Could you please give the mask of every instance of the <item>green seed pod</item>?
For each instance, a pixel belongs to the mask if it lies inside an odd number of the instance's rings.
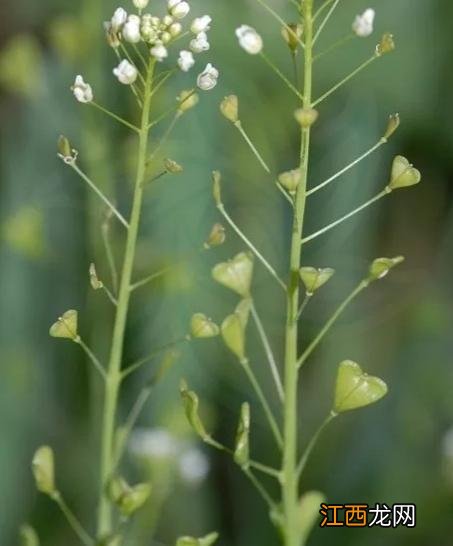
[[[212,273],[213,279],[242,296],[246,298],[250,295],[250,290],[253,273],[253,254],[246,252],[241,252],[235,256],[232,260],[218,264],[213,268]]]
[[[376,54],[379,56],[383,56],[381,55],[387,54],[395,50],[396,46],[395,44],[393,35],[390,33],[385,33],[382,37],[379,43],[376,47]]]
[[[250,463],[249,450],[250,422],[250,407],[248,403],[244,403],[241,407],[241,412],[236,436],[236,440],[234,452],[234,460],[242,469],[248,469]]]
[[[233,123],[239,122],[238,112],[239,104],[237,95],[229,95],[223,99],[220,105],[220,110],[222,114],[225,118]]]
[[[178,539],[175,546],[212,546],[217,540],[219,536],[218,533],[214,532],[209,534],[204,537],[200,538],[195,538],[186,536]]]
[[[301,169],[295,169],[293,170],[281,173],[278,177],[278,180],[281,186],[283,186],[290,194],[294,195],[300,182],[301,176]]]
[[[89,269],[89,273],[90,283],[92,287],[94,290],[98,290],[103,288],[103,284],[99,279],[97,275],[96,268],[94,263],[91,263]]]
[[[195,392],[188,390],[188,384],[182,379],[180,387],[180,393],[186,416],[189,423],[197,435],[204,441],[208,441],[210,437],[203,424],[199,415],[199,398]]]
[[[324,268],[302,267],[299,271],[300,276],[304,285],[306,289],[306,294],[310,296],[317,290],[327,282],[328,282],[335,272],[335,270],[331,268]]]
[[[383,139],[388,140],[396,131],[399,128],[400,124],[400,117],[398,113],[392,115],[391,116],[390,114],[386,130],[383,136]]]
[[[387,394],[388,390],[387,386],[384,381],[377,377],[368,376],[357,363],[349,360],[345,360],[339,364],[336,384],[335,399],[333,411],[336,413],[340,413],[356,409],[367,406],[376,402],[382,398]]]
[[[208,338],[215,337],[219,334],[220,330],[217,324],[216,324],[210,319],[205,315],[201,313],[197,313],[192,316],[190,324],[191,331],[191,335],[195,338]]]
[[[325,496],[321,493],[317,491],[308,491],[300,498],[299,507],[300,519],[299,517],[300,527],[300,543],[305,544],[310,534],[313,530],[319,518],[319,511],[321,503],[325,502]]]
[[[114,476],[108,481],[107,488],[107,495],[111,502],[117,504],[119,503],[124,494],[131,490],[125,479],[120,476]]]
[[[421,180],[421,175],[420,171],[413,167],[405,157],[401,156],[396,156],[393,161],[390,181],[387,187],[388,191],[401,188],[408,187],[418,184]]]
[[[208,249],[222,245],[226,239],[226,234],[224,226],[217,222],[212,228],[210,233],[205,243],[204,244],[204,248]]]
[[[118,502],[119,509],[123,515],[129,517],[132,515],[144,505],[149,498],[152,490],[150,483],[141,483],[129,488],[129,490],[122,495]]]
[[[63,158],[72,157],[72,149],[69,141],[65,136],[61,135],[60,134],[58,141],[58,152]]]
[[[213,187],[213,196],[216,206],[218,206],[222,204],[221,199],[221,175],[219,171],[213,171],[212,175]]]
[[[175,161],[168,158],[164,160],[164,167],[166,171],[170,174],[179,174],[183,172],[183,167]]]
[[[179,103],[178,112],[181,115],[197,105],[199,100],[199,96],[191,90],[182,90],[177,99]]]
[[[398,256],[394,258],[378,258],[373,261],[369,269],[368,281],[372,282],[373,281],[381,279],[387,275],[392,268],[398,265],[404,261],[404,256]]]
[[[37,490],[42,493],[49,495],[56,494],[54,472],[54,457],[53,450],[48,446],[41,446],[35,453],[32,460],[32,470],[34,477]]]
[[[221,331],[223,340],[227,347],[241,360],[245,359],[245,329],[241,317],[236,312],[234,314],[227,316],[224,320],[221,326]]]
[[[123,543],[123,539],[122,535],[114,534],[101,539],[100,541],[95,544],[98,546],[119,546]]]
[[[244,329],[246,328],[248,321],[252,305],[252,301],[249,297],[240,301],[238,305],[236,306],[235,313],[239,318]]]
[[[78,336],[78,314],[76,310],[68,310],[50,327],[49,333],[51,337],[59,338],[63,338],[70,339],[76,341]]]
[[[291,52],[295,53],[299,46],[299,42],[302,36],[303,28],[301,24],[290,23],[284,26],[283,26],[281,30],[281,34],[284,40],[287,44]]]
[[[34,528],[27,524],[23,524],[20,528],[19,534],[20,536],[20,542],[21,546],[40,546],[39,538]]]
[[[317,120],[319,116],[319,112],[315,109],[311,108],[298,108],[294,113],[295,118],[302,128],[308,128],[312,126]]]

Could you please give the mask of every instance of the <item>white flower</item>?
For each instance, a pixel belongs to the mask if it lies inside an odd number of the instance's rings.
[[[360,37],[367,37],[371,35],[373,31],[373,25],[375,17],[375,10],[370,8],[361,14],[357,15],[353,23],[352,28],[355,34]]]
[[[191,32],[195,34],[199,34],[199,33],[208,31],[210,28],[210,24],[212,20],[212,18],[208,15],[204,15],[204,16],[194,19],[191,26]]]
[[[197,81],[198,86],[201,90],[208,91],[212,89],[217,85],[217,81],[219,76],[218,70],[209,63],[208,63],[204,71],[198,76]]]
[[[123,26],[127,19],[127,13],[123,8],[119,7],[115,11],[112,17],[111,22],[111,28],[116,32],[121,29],[122,25]]]
[[[129,450],[135,455],[141,457],[148,457],[164,459],[171,458],[177,455],[180,449],[176,438],[164,429],[160,428],[147,429],[145,428],[136,428],[132,434],[129,443]]]
[[[255,29],[247,25],[243,25],[236,29],[236,35],[239,41],[239,45],[248,53],[254,55],[260,53],[263,47],[263,41],[261,37]]]
[[[200,32],[195,38],[191,40],[189,46],[191,50],[195,53],[200,53],[206,51],[210,49],[210,45],[208,41],[207,34],[204,32]]]
[[[197,448],[192,448],[182,453],[179,462],[179,469],[181,477],[184,481],[192,485],[197,485],[205,479],[209,471],[210,467],[209,461],[204,453]]]
[[[138,75],[138,71],[136,67],[127,60],[122,60],[117,67],[113,69],[113,73],[122,84],[129,85],[133,84],[136,80]]]
[[[178,61],[178,65],[182,71],[187,72],[192,68],[195,63],[195,61],[192,52],[185,50],[181,50],[179,56]]]
[[[145,9],[147,6],[149,2],[149,0],[133,0],[133,3],[136,8],[140,10]]]
[[[175,1],[169,0],[168,7],[170,14],[177,19],[181,19],[185,17],[189,13],[190,9],[190,5],[185,1]]]
[[[87,103],[92,102],[94,97],[93,93],[92,88],[88,83],[86,83],[81,75],[77,75],[74,84],[71,88],[76,99],[78,101],[82,103]]]
[[[130,15],[127,20],[123,27],[122,34],[124,38],[127,42],[134,43],[138,43],[141,38],[140,28],[141,22],[140,17],[136,15]]]
[[[176,37],[180,34],[182,30],[182,26],[181,23],[175,22],[176,23],[172,23],[168,29],[168,31],[172,37]]]
[[[156,58],[157,61],[161,62],[168,56],[168,52],[166,47],[162,44],[155,44],[150,50],[151,55]]]

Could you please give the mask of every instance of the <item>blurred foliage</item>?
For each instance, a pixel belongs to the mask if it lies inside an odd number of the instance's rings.
[[[344,297],[375,256],[404,254],[408,260],[388,279],[371,288],[346,314],[304,371],[301,388],[301,445],[306,443],[331,404],[337,362],[348,357],[388,382],[390,397],[373,408],[339,418],[316,449],[307,470],[303,491],[320,490],[330,502],[416,502],[419,522],[416,529],[317,529],[309,544],[341,545],[450,546],[453,533],[453,487],[451,435],[453,424],[452,308],[453,218],[451,206],[453,163],[452,103],[450,99],[453,4],[447,0],[379,0],[376,33],[369,39],[353,42],[317,61],[316,94],[320,94],[370,55],[381,32],[392,30],[398,43],[396,52],[375,64],[323,104],[315,133],[311,180],[313,185],[355,158],[381,136],[388,114],[399,111],[403,124],[389,144],[329,188],[311,198],[307,221],[310,232],[347,211],[386,184],[393,154],[405,154],[424,174],[424,182],[412,191],[400,192],[307,247],[303,264],[336,268],[337,275],[311,304],[305,320],[304,341],[310,340],[333,305]],[[101,278],[108,272],[99,234],[104,212],[76,177],[56,157],[56,139],[61,132],[69,136],[89,173],[127,210],[129,177],[133,159],[130,139],[96,112],[75,105],[69,89],[76,73],[86,74],[104,104],[130,116],[132,104],[110,75],[115,59],[104,43],[102,24],[116,5],[109,1],[4,0],[0,22],[0,297],[2,317],[0,324],[1,371],[0,394],[0,488],[5,498],[0,516],[0,544],[17,544],[20,524],[27,520],[39,531],[43,544],[77,544],[52,504],[35,494],[28,464],[38,444],[51,444],[55,449],[58,480],[70,504],[87,523],[94,524],[100,387],[76,345],[48,338],[48,327],[67,308],[79,309],[81,333],[99,355],[106,355],[112,316],[108,301],[89,288],[88,265],[94,260]],[[229,211],[265,255],[284,270],[290,219],[286,205],[231,126],[219,115],[218,104],[225,94],[236,93],[240,100],[241,119],[275,173],[295,168],[298,137],[292,114],[297,102],[260,60],[246,55],[237,47],[233,30],[241,23],[253,24],[262,32],[269,55],[290,75],[291,61],[277,25],[254,0],[218,0],[207,9],[214,18],[211,58],[221,70],[221,83],[180,124],[164,153],[185,166],[183,175],[159,181],[147,197],[136,275],[176,263],[173,273],[147,288],[134,300],[126,345],[126,361],[131,361],[174,338],[185,335],[192,312],[202,312],[219,322],[233,309],[234,297],[210,280],[210,267],[244,249],[229,230],[226,246],[181,260],[201,245],[217,218],[210,196],[210,171],[220,169],[224,176],[224,200]],[[202,448],[212,467],[208,479],[193,485],[179,479],[174,465],[156,472],[154,460],[145,466],[132,455],[127,460],[132,483],[158,475],[161,515],[144,513],[130,537],[146,537],[144,544],[172,544],[178,534],[201,536],[214,529],[221,531],[221,546],[275,545],[278,541],[260,501],[231,460]],[[177,382],[183,374],[198,391],[216,437],[231,445],[242,401],[252,399],[248,385],[230,354],[214,339],[181,346],[182,356],[153,395],[139,425],[166,428],[176,437],[195,443],[182,416]],[[257,267],[254,290],[278,356],[282,353],[283,302],[265,272]],[[319,41],[322,49],[347,33],[354,15],[367,7],[361,0],[348,1]],[[270,464],[274,455],[257,410],[252,417],[252,452]],[[122,418],[152,369],[152,364],[127,382]],[[191,86],[193,74],[179,76],[155,107],[161,110],[170,104],[182,88]],[[295,14],[286,0],[268,0],[281,14],[292,20]],[[253,334],[251,339],[259,375],[264,357]],[[204,2],[193,0],[194,11],[205,12]],[[271,387],[263,368],[262,384]],[[123,239],[116,233],[119,253]]]

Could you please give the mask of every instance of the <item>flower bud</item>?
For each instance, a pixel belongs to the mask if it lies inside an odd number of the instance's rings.
[[[138,71],[136,67],[126,59],[125,59],[120,62],[118,66],[113,69],[113,73],[117,78],[119,82],[125,85],[129,85],[133,84],[136,80],[138,76]]]
[[[180,35],[182,31],[182,26],[180,23],[176,22],[174,23],[173,23],[169,26],[168,31],[173,38],[174,38]]]
[[[102,289],[104,285],[103,284],[99,279],[97,275],[96,269],[94,263],[91,263],[89,269],[89,273],[90,283],[93,289],[96,290]]]
[[[211,546],[217,541],[218,537],[218,533],[211,533],[204,537],[200,538],[196,538],[187,536],[179,538],[176,543],[176,546]]]
[[[234,123],[238,122],[239,119],[238,114],[238,97],[235,95],[230,95],[225,97],[221,103],[220,108],[221,112],[225,118]]]
[[[121,43],[119,37],[118,31],[114,30],[111,23],[107,21],[104,25],[105,32],[107,44],[111,47],[115,49],[120,47]]]
[[[212,175],[213,187],[213,196],[216,206],[220,206],[222,204],[221,197],[221,175],[219,171],[213,171]]]
[[[182,379],[180,387],[180,393],[186,416],[189,423],[196,434],[204,441],[210,440],[210,436],[207,432],[203,424],[199,415],[199,398],[195,392],[188,390],[188,384]]]
[[[301,178],[301,171],[302,170],[298,169],[293,170],[282,173],[278,177],[278,181],[289,193],[293,195],[295,194]]]
[[[94,97],[92,88],[90,84],[86,83],[81,75],[77,75],[74,84],[71,88],[73,92],[74,96],[78,102],[83,103],[89,103],[93,101]]]
[[[387,385],[380,378],[366,375],[357,363],[349,360],[345,360],[339,364],[336,383],[334,407],[333,410],[336,414],[356,409],[367,406],[376,402],[385,396],[388,391]]]
[[[60,136],[58,140],[58,152],[60,157],[65,160],[68,159],[72,158],[72,149],[69,141],[65,136],[61,135]]]
[[[210,28],[210,23],[212,22],[212,18],[208,15],[204,15],[204,16],[197,18],[195,18],[191,25],[190,29],[192,33],[196,35],[201,33],[203,32],[207,32]]]
[[[132,515],[144,505],[149,498],[152,490],[150,483],[142,483],[129,488],[121,497],[118,502],[118,506],[120,511],[124,516],[128,517]]]
[[[168,55],[168,51],[166,47],[161,43],[154,45],[150,50],[150,54],[159,62],[163,62],[166,57],[167,59]]]
[[[301,24],[290,23],[282,27],[281,32],[282,36],[284,40],[287,44],[291,52],[295,53],[299,45],[303,30],[303,28]]]
[[[199,100],[199,96],[192,90],[183,90],[176,99],[179,103],[178,112],[182,114],[196,106]]]
[[[226,262],[219,263],[213,268],[212,273],[213,279],[242,296],[246,298],[250,295],[250,289],[253,273],[253,255],[248,252],[241,252],[232,259]]]
[[[32,469],[37,490],[42,493],[49,495],[53,495],[56,491],[54,477],[54,457],[53,450],[48,446],[41,446],[35,453],[32,460]]]
[[[299,269],[299,273],[306,290],[306,294],[310,296],[317,290],[327,282],[328,282],[335,272],[335,270],[331,268],[323,268],[303,267]]]
[[[139,10],[143,10],[144,9],[148,6],[149,0],[133,0],[133,3],[135,7]]]
[[[391,52],[396,48],[394,40],[393,35],[389,33],[385,33],[382,37],[379,43],[376,47],[376,55],[381,56]]]
[[[236,313],[234,313],[225,318],[221,326],[222,337],[225,344],[237,357],[241,361],[245,359],[245,328],[240,316]]]
[[[139,16],[135,15],[130,15],[124,25],[122,29],[122,35],[125,41],[130,43],[137,44],[141,39],[141,31],[140,33],[141,20]]]
[[[76,310],[68,310],[50,327],[49,333],[51,337],[60,338],[71,339],[74,341],[76,341],[78,337],[77,330],[78,332],[78,314]]]
[[[40,546],[39,538],[34,528],[27,524],[23,524],[20,528],[19,535],[20,533],[20,541],[21,546]]]
[[[421,175],[420,171],[413,167],[405,157],[401,156],[396,156],[393,161],[390,181],[386,189],[390,191],[401,188],[408,187],[418,184],[421,180]]]
[[[390,114],[386,130],[383,136],[383,139],[388,140],[394,133],[399,128],[400,122],[400,118],[398,113],[392,115],[391,116]]]
[[[209,338],[214,337],[218,335],[220,331],[218,326],[210,319],[205,315],[201,313],[197,313],[192,316],[190,324],[191,333],[192,337],[197,338]]]
[[[261,37],[257,31],[253,28],[247,25],[242,25],[241,27],[237,28],[235,32],[238,39],[240,47],[250,54],[253,55],[259,54],[263,48],[263,41]]]
[[[394,258],[378,258],[373,261],[369,269],[368,281],[370,282],[384,278],[388,274],[390,270],[404,261],[404,256],[398,256]]]
[[[171,174],[179,174],[183,172],[183,167],[175,161],[168,158],[164,160],[164,166],[166,171]]]
[[[250,407],[248,403],[244,403],[241,407],[241,412],[237,430],[235,447],[234,452],[234,460],[242,469],[248,469],[250,463],[249,452],[250,421]]]
[[[169,11],[172,16],[178,19],[182,19],[183,18],[189,13],[190,9],[189,3],[185,1],[171,2],[171,0],[170,0],[168,6],[169,4]]]
[[[116,9],[111,19],[111,26],[114,32],[116,32],[120,30],[126,22],[127,20],[127,13],[122,7]]]
[[[212,228],[207,240],[204,244],[204,248],[207,249],[218,246],[222,245],[225,241],[226,237],[225,229],[222,224],[216,223]]]
[[[319,112],[312,108],[298,108],[294,113],[295,118],[302,128],[308,128],[312,126],[317,120],[319,116]]]

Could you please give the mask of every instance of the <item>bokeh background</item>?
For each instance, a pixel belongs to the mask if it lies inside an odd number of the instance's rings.
[[[337,362],[349,357],[389,382],[390,394],[382,403],[338,419],[316,448],[302,483],[303,490],[318,489],[334,503],[416,503],[418,512],[416,529],[316,529],[309,545],[449,546],[453,535],[453,421],[452,310],[453,220],[451,202],[453,185],[451,70],[453,5],[447,0],[378,0],[376,32],[371,38],[353,41],[316,63],[316,94],[324,91],[369,56],[382,31],[394,32],[398,50],[379,61],[323,104],[315,133],[310,184],[316,184],[367,149],[381,136],[388,114],[399,111],[403,125],[387,146],[309,201],[307,231],[318,228],[373,195],[387,182],[392,155],[402,153],[424,172],[423,185],[398,192],[306,247],[304,265],[333,266],[338,274],[311,304],[305,319],[301,343],[311,339],[328,314],[360,278],[372,258],[405,254],[407,262],[383,281],[374,285],[350,307],[304,370],[301,385],[301,447],[329,411]],[[16,545],[18,525],[27,520],[38,529],[43,545],[77,544],[54,505],[34,492],[29,463],[36,446],[48,442],[56,450],[58,481],[68,501],[90,528],[95,520],[100,384],[77,346],[48,337],[48,326],[67,308],[79,309],[81,336],[105,359],[112,319],[112,307],[88,285],[88,264],[94,260],[102,277],[108,272],[100,235],[104,211],[79,179],[56,156],[57,135],[65,133],[80,153],[80,164],[127,212],[134,141],[98,112],[75,103],[69,89],[75,74],[82,73],[92,83],[99,101],[126,116],[134,116],[133,103],[111,75],[115,57],[104,42],[101,24],[117,5],[109,1],[3,0],[0,9],[0,294],[0,544]],[[240,98],[242,121],[275,174],[296,166],[298,132],[292,117],[296,100],[261,60],[238,49],[233,30],[244,22],[257,27],[264,36],[267,53],[290,77],[292,64],[277,23],[253,0],[193,1],[193,12],[213,15],[212,49],[205,57],[221,69],[220,83],[179,124],[164,152],[185,166],[184,174],[156,182],[147,195],[137,265],[137,276],[174,263],[173,273],[146,288],[134,299],[127,335],[126,362],[185,334],[191,313],[202,310],[219,322],[236,305],[235,297],[211,281],[210,267],[244,248],[231,231],[224,247],[208,252],[196,252],[218,217],[211,200],[210,173],[215,168],[223,172],[225,201],[232,216],[283,275],[285,269],[290,219],[288,207],[232,127],[219,115],[218,103],[225,94],[236,93]],[[178,379],[185,376],[202,398],[204,414],[216,438],[231,445],[241,401],[255,402],[241,371],[219,340],[181,345],[181,356],[147,404],[123,469],[131,481],[151,478],[155,486],[153,500],[131,529],[127,544],[173,544],[177,535],[221,531],[221,546],[273,546],[279,542],[262,503],[238,469],[227,458],[198,444],[183,418],[178,395]],[[257,265],[253,291],[277,355],[281,361],[283,300],[265,271]],[[347,33],[354,15],[369,6],[361,0],[344,1],[319,42],[320,50]],[[276,456],[258,407],[254,405],[253,456],[272,465]],[[120,417],[124,417],[157,362],[153,362],[126,383]],[[269,395],[274,398],[263,354],[251,326],[249,341],[253,364]],[[193,85],[193,73],[175,78],[155,106],[157,112],[172,104],[178,92]],[[295,17],[289,1],[268,0],[289,22]],[[121,230],[113,232],[121,251]]]

